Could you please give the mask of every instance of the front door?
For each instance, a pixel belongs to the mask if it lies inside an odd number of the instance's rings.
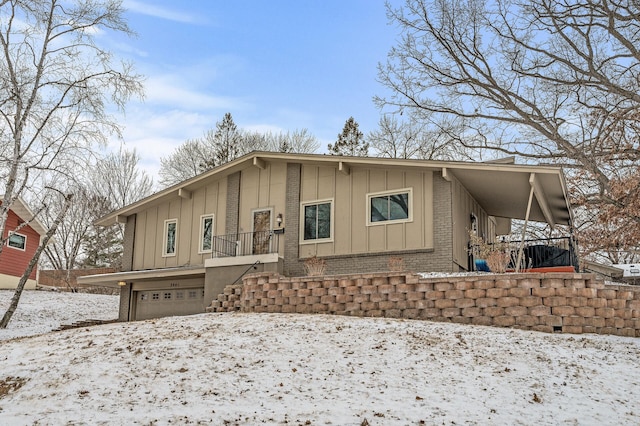
[[[269,250],[271,225],[271,210],[261,210],[253,212],[253,254],[268,254]]]

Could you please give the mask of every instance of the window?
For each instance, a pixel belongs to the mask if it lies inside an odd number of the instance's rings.
[[[166,300],[171,299],[172,297],[172,293],[170,292],[166,292],[163,294],[163,298]]]
[[[159,300],[159,293],[152,293],[152,300]]]
[[[367,224],[369,225],[387,222],[407,222],[412,220],[411,204],[412,200],[412,189],[406,189],[398,191],[368,194],[368,211]]]
[[[176,299],[184,299],[184,293],[183,291],[180,291],[176,292]]]
[[[188,293],[188,297],[191,299],[197,298],[197,292],[195,291],[189,291]]]
[[[148,299],[148,294],[146,293],[141,293],[140,296],[140,300],[143,301],[147,301]]]
[[[177,219],[173,219],[164,221],[164,235],[163,252],[163,256],[175,256],[176,252],[177,221]]]
[[[302,228],[301,233],[303,242],[315,242],[330,241],[332,237],[332,214],[333,216],[332,200],[323,200],[302,204],[301,213],[303,217],[301,221]]]
[[[200,248],[199,253],[209,253],[212,251],[213,233],[214,219],[214,215],[210,214],[201,216],[200,227]]]
[[[10,235],[8,239],[8,246],[14,248],[22,250],[25,250],[26,246],[26,236],[19,234],[15,233],[11,235]]]

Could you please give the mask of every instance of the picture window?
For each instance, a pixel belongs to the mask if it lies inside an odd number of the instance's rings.
[[[412,193],[411,189],[389,192],[368,194],[368,225],[381,223],[398,222],[406,222],[412,220],[412,213],[411,209],[412,197]]]

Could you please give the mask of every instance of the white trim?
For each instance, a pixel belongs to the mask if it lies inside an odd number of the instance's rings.
[[[198,249],[198,254],[212,253],[213,245],[213,238],[215,234],[215,214],[211,213],[212,214],[205,214],[200,216],[200,224],[198,242],[199,240]],[[212,222],[211,229],[211,248],[208,250],[203,250],[204,236],[204,222],[206,218],[211,218]]]
[[[176,256],[177,252],[178,230],[178,218],[168,219],[164,221],[163,236],[162,257],[172,257]],[[168,236],[168,225],[171,223],[175,223],[175,234],[174,249],[173,253],[167,253],[166,248],[167,250]]]
[[[412,222],[413,220],[413,187],[403,188],[378,192],[368,193],[366,195],[366,226],[373,226]],[[404,193],[408,193],[408,217],[405,219],[388,220],[373,222],[371,220],[371,202],[372,198],[383,196],[403,194]]]
[[[251,210],[251,233],[255,232],[254,225],[255,225],[254,214],[258,212],[267,211],[271,212],[270,213],[270,217],[269,230],[267,231],[273,231],[274,212],[274,208],[272,207],[263,207],[259,208],[256,208]]]
[[[335,220],[334,207],[334,198],[328,198],[326,199],[313,200],[305,201],[300,203],[299,237],[299,244],[313,244],[330,242],[334,242],[334,224]],[[304,238],[305,212],[304,210],[306,206],[314,205],[327,204],[328,202],[330,205],[330,234],[329,238],[314,239],[306,240]]]
[[[9,232],[6,242],[7,246],[13,249],[22,251],[26,251],[27,241],[27,235],[22,234],[17,232]],[[24,246],[21,248],[10,245],[10,237],[15,235],[16,236],[22,237],[24,241]]]

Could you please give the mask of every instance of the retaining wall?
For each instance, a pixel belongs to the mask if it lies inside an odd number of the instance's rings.
[[[248,274],[241,285],[229,286],[207,310],[211,312],[226,312],[231,311],[285,313],[317,313],[375,317],[417,319],[503,327],[511,327],[546,332],[613,334],[640,338],[640,287],[621,285],[606,285],[593,274],[537,273],[463,276],[438,278],[423,278],[413,273],[383,273],[339,275],[319,277],[285,277],[275,273]]]

